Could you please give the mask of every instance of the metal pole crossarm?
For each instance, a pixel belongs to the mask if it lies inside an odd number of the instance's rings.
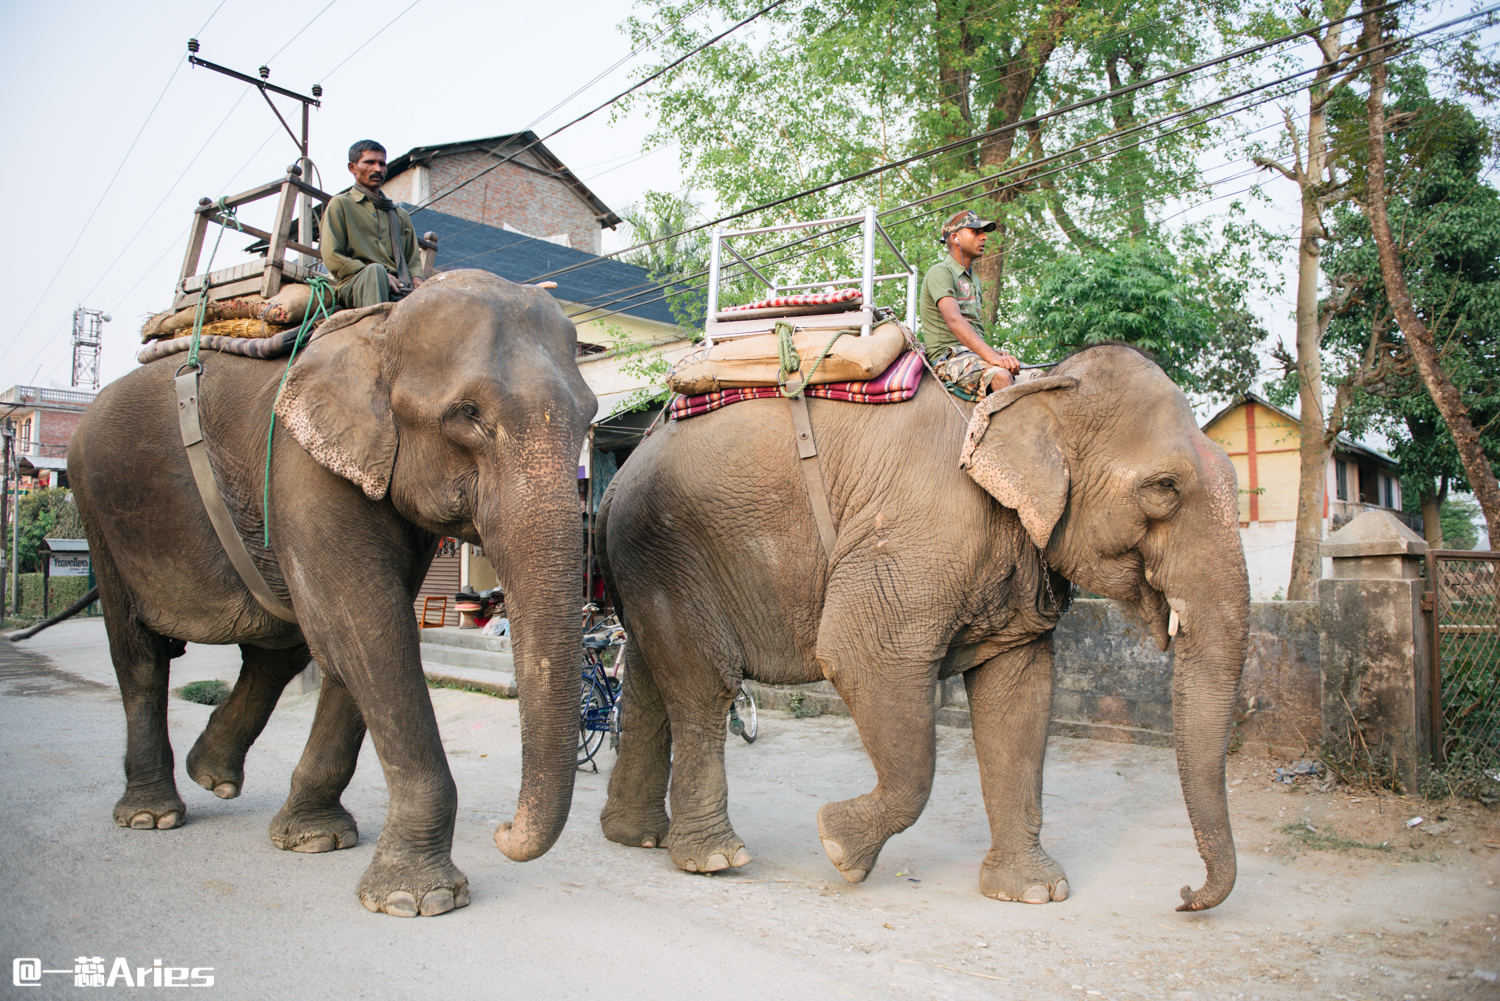
[[[316,98],[305,96],[269,83],[265,81],[213,63],[194,55],[189,55],[189,62],[194,65],[199,65],[258,87],[264,92],[268,90],[275,93],[295,99],[306,105],[321,107],[321,102]]]

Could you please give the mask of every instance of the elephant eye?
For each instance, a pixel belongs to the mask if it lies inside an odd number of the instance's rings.
[[[1155,481],[1152,485],[1161,490],[1175,493],[1177,489],[1176,481],[1170,477],[1164,477]]]
[[[471,404],[464,404],[461,411],[468,417],[472,419],[478,419],[480,415],[478,409]]]

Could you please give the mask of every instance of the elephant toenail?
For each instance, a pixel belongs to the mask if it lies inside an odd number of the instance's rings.
[[[646,848],[656,848],[656,839],[651,836],[646,836],[641,843],[641,847]]]
[[[381,913],[381,908],[378,903],[372,898],[361,896],[360,899],[362,904],[370,911],[374,913]]]
[[[699,868],[695,860],[689,859],[681,866],[685,871],[692,872],[698,872]]]
[[[240,790],[237,784],[228,782],[216,784],[211,791],[218,797],[222,799],[231,799],[239,796]]]
[[[1067,899],[1069,895],[1069,885],[1066,879],[1060,879],[1057,883],[1052,892],[1052,901],[1063,901]]]
[[[848,882],[852,884],[856,884],[865,880],[868,875],[868,870],[863,868],[854,868],[856,869],[841,870],[841,873]]]
[[[166,830],[174,828],[180,825],[182,821],[182,815],[175,811],[169,811],[163,815],[157,820],[156,827],[161,830]]]
[[[424,916],[434,916],[454,909],[456,905],[453,892],[446,888],[439,888],[430,891],[423,896],[419,913]]]
[[[419,912],[416,898],[412,893],[405,891],[396,891],[389,894],[386,898],[383,909],[386,914],[399,917],[416,917]]]
[[[732,866],[739,867],[746,865],[754,859],[744,847],[740,847],[737,851],[732,862]]]
[[[729,867],[729,862],[725,855],[716,852],[710,855],[706,863],[705,868],[705,872],[712,872],[722,870]]]
[[[844,853],[842,847],[836,842],[830,839],[822,838],[822,844],[828,856],[836,867],[844,860]]]
[[[1021,900],[1024,902],[1036,904],[1045,903],[1051,901],[1051,895],[1049,890],[1045,884],[1031,884],[1022,895]]]
[[[306,853],[320,853],[335,850],[335,845],[332,837],[328,835],[320,835],[309,839],[297,845],[293,846],[292,851]]]
[[[206,774],[196,779],[197,783],[206,790],[212,791],[214,786],[214,782],[212,777]]]
[[[133,829],[139,830],[156,829],[156,818],[147,813],[139,813],[132,818],[129,825]]]
[[[467,881],[458,887],[454,895],[454,907],[459,908],[468,906],[470,902],[470,894]]]

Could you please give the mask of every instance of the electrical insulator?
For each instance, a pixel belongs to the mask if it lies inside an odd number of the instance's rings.
[[[190,38],[187,44],[189,52],[195,54],[198,52],[200,47],[198,39],[194,38]]]
[[[259,67],[258,73],[261,79],[268,79],[270,73],[269,66],[263,65]]]
[[[316,98],[321,98],[323,91],[321,84],[314,84],[311,91],[313,96]]]

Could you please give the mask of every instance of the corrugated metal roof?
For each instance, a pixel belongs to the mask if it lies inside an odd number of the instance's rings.
[[[620,310],[629,315],[674,325],[678,322],[665,301],[659,301],[663,286],[652,280],[646,269],[501,229],[472,222],[428,208],[421,213],[421,229],[438,233],[437,269],[474,268],[486,270],[511,281],[526,282],[541,274],[582,262],[595,262],[557,276],[558,288],[553,292],[557,298],[589,309]]]
[[[89,552],[89,544],[87,539],[68,539],[44,538],[44,550],[55,553],[68,552]]]

